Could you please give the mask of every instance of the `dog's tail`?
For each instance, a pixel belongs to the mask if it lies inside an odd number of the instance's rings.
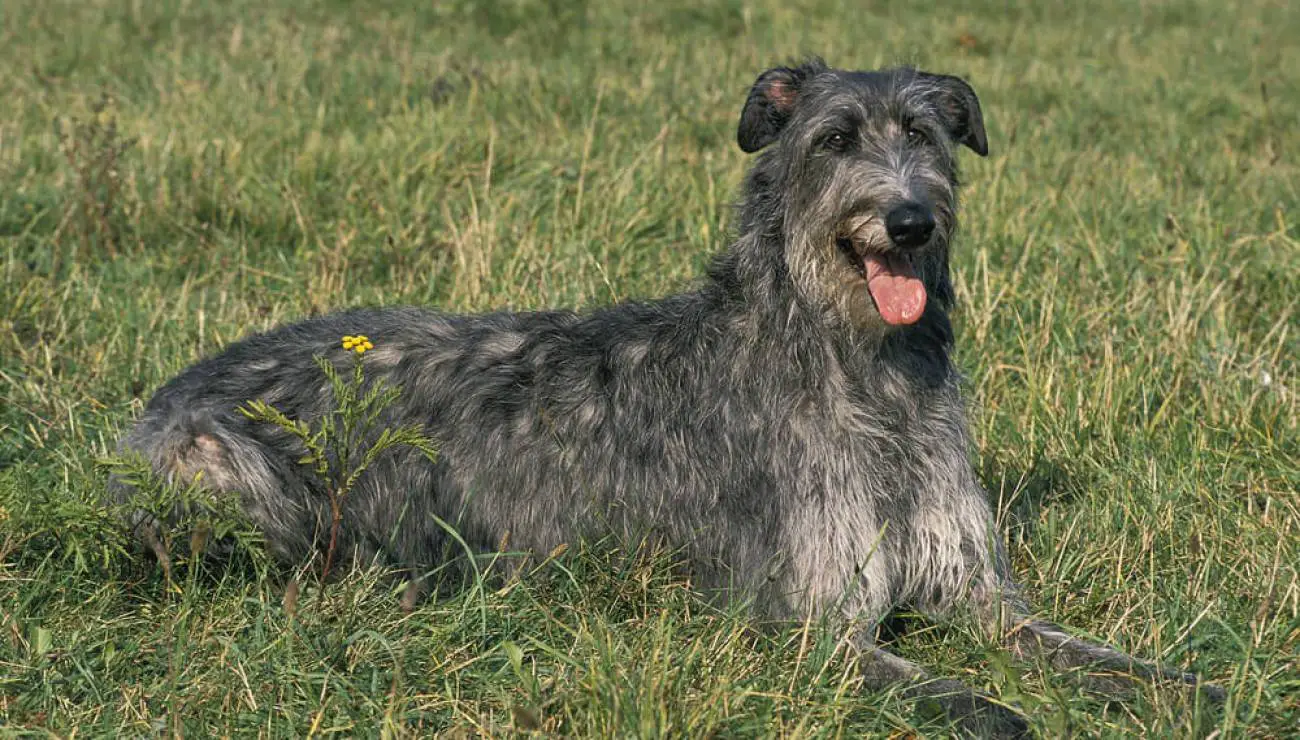
[[[302,519],[304,498],[282,495],[287,483],[285,471],[277,471],[262,443],[241,431],[239,421],[206,409],[151,408],[122,441],[117,464],[108,481],[109,501],[118,507],[131,534],[157,557],[168,578],[177,535],[189,535],[188,551],[215,558],[229,554],[230,539],[210,536],[214,522],[227,521],[241,511],[259,524],[269,517],[281,521]],[[310,543],[303,541],[300,549],[305,552]]]

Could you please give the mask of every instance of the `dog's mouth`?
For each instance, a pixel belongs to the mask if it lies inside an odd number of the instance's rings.
[[[855,236],[862,232],[862,228],[847,236],[840,237],[836,241],[838,248],[848,258],[864,281],[881,318],[890,325],[901,326],[915,324],[922,316],[926,307],[927,295],[925,285],[918,275],[909,254],[892,251],[881,252]]]

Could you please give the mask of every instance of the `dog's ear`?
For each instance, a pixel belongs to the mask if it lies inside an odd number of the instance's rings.
[[[988,144],[979,101],[972,87],[959,77],[921,73],[921,77],[935,86],[939,110],[951,137],[955,141],[968,147],[982,157],[988,155]]]
[[[826,67],[820,60],[812,60],[796,68],[786,67],[773,68],[760,75],[751,89],[741,115],[736,141],[744,152],[751,153],[758,151],[776,139],[788,121],[800,97],[802,84],[809,78]]]

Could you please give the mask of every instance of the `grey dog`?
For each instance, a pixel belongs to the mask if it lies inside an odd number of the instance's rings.
[[[768,70],[754,84],[741,114],[737,143],[758,156],[744,182],[736,238],[693,290],[648,303],[623,303],[592,311],[449,315],[411,308],[356,310],[320,317],[245,339],[188,369],[157,392],[124,443],[172,480],[200,480],[214,494],[236,496],[276,557],[294,563],[320,553],[330,512],[321,484],[300,461],[304,449],[295,437],[235,411],[257,398],[300,420],[320,417],[333,403],[314,356],[346,367],[352,360],[339,337],[364,333],[375,346],[361,357],[366,375],[401,389],[385,421],[420,424],[440,451],[436,462],[408,449],[384,455],[346,499],[338,542],[352,560],[384,562],[418,575],[446,565],[450,524],[472,551],[492,553],[506,537],[517,551],[545,553],[574,540],[612,537],[631,548],[651,537],[683,555],[698,588],[748,603],[759,620],[793,621],[819,616],[870,625],[902,606],[938,618],[960,609],[973,614],[1020,655],[1041,654],[1052,664],[1196,685],[1195,676],[1163,670],[1035,619],[1011,576],[987,498],[973,470],[957,372],[951,360],[949,246],[957,224],[956,147],[987,155],[986,133],[976,93],[962,79],[902,68],[871,72],[841,71],[816,61]],[[858,640],[863,674],[873,688],[901,682],[910,695],[932,698],[967,733],[1017,735],[1027,728],[1019,714],[952,681],[931,679],[920,667],[883,650],[865,630]],[[153,544],[169,518],[139,514],[134,523]]]

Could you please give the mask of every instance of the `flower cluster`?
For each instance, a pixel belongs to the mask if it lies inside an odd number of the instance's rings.
[[[362,335],[353,336],[349,335],[345,335],[342,339],[342,349],[355,351],[359,355],[375,347],[366,336]]]

